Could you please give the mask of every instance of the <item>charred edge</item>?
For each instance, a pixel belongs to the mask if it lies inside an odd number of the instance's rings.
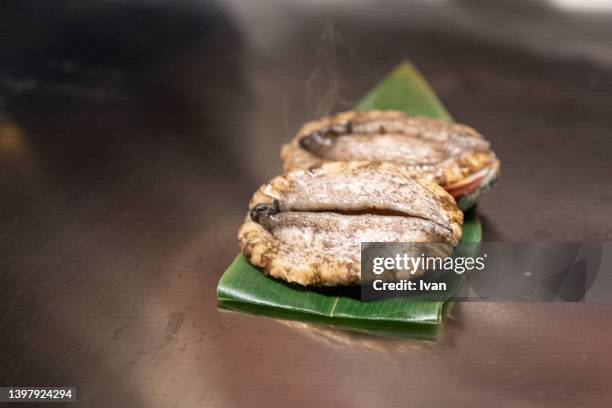
[[[266,203],[258,204],[252,208],[250,212],[250,216],[253,221],[261,224],[261,220],[267,218],[280,212],[280,205],[279,201],[275,199],[272,204]]]
[[[348,121],[344,123],[337,123],[324,127],[302,137],[299,142],[300,147],[305,150],[313,152],[316,152],[323,148],[330,147],[333,143],[333,139],[338,136],[353,133],[353,125],[351,121]]]
[[[376,208],[370,208],[366,209],[361,209],[341,210],[335,209],[327,210],[329,209],[319,210],[310,210],[307,212],[320,213],[330,212],[335,214],[353,216],[375,215],[378,216],[387,216],[404,217],[415,218],[430,222],[437,225],[442,228],[446,229],[447,231],[452,232],[453,230],[450,224],[443,224],[427,217],[414,214],[411,214],[396,210]],[[449,209],[445,207],[445,209]]]
[[[299,143],[301,148],[308,151],[312,152],[316,152],[326,147],[330,147],[332,144],[332,137],[336,136],[328,130],[321,130],[312,133],[300,139]]]

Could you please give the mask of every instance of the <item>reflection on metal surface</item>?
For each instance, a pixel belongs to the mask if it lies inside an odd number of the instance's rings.
[[[563,9],[579,11],[608,11],[612,10],[612,3],[608,0],[550,0],[551,3]]]
[[[352,349],[358,351],[368,351],[392,355],[404,354],[404,355],[429,353],[440,347],[450,347],[461,333],[461,324],[459,319],[460,311],[460,305],[454,305],[451,313],[445,322],[439,337],[436,341],[392,338],[351,331],[320,324],[280,319],[272,319],[279,323],[292,328],[301,334],[325,346],[335,348]]]
[[[23,154],[27,148],[22,129],[18,126],[4,113],[0,113],[0,154],[4,155],[8,153],[13,154]]]
[[[424,350],[431,346],[432,342],[426,341],[394,339],[377,337],[372,335],[344,330],[318,324],[304,322],[283,320],[277,320],[277,321],[326,346],[337,348],[349,348],[357,350],[374,351],[384,353],[409,353],[418,350]]]

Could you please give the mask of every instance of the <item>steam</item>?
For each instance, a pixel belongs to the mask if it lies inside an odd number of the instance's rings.
[[[306,81],[305,86],[305,90],[307,106],[312,107],[313,118],[329,115],[337,109],[338,105],[348,106],[349,102],[342,100],[338,65],[340,60],[345,57],[349,57],[352,53],[343,37],[334,27],[333,23],[327,21],[324,25],[318,39],[319,44],[314,59],[317,64]]]

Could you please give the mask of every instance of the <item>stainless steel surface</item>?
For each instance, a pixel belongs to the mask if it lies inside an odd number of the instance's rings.
[[[488,136],[503,162],[503,180],[480,205],[487,240],[571,240],[612,238],[612,174],[610,33],[603,12],[558,10],[548,2],[501,2],[487,6],[465,1],[438,2],[435,10],[421,2],[349,5],[286,5],[281,14],[252,13],[235,2],[62,2],[42,7],[40,2],[14,2],[1,5],[0,51],[0,385],[77,386],[79,406],[436,406],[610,406],[612,320],[610,305],[481,303],[457,305],[440,343],[388,341],[216,310],[215,283],[238,251],[234,236],[254,188],[280,170],[279,148],[304,121],[326,112],[346,109],[402,59],[411,58],[425,74],[452,114]],[[562,43],[572,37],[583,53],[565,52]]]

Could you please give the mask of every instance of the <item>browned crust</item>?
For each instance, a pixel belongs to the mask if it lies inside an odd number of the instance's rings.
[[[360,282],[360,265],[355,265],[333,259],[322,258],[315,251],[309,254],[309,264],[296,264],[291,259],[290,254],[274,236],[260,224],[253,221],[249,215],[250,210],[257,204],[266,203],[272,203],[274,199],[280,199],[283,192],[291,188],[292,180],[306,170],[298,170],[282,176],[277,176],[268,183],[261,186],[254,194],[249,205],[249,211],[238,233],[238,240],[241,251],[251,264],[261,268],[267,275],[304,285],[323,285],[328,286],[356,284]],[[458,243],[462,233],[463,214],[457,206],[454,199],[442,188],[436,184],[423,180],[419,180],[426,190],[437,197],[446,213],[449,224],[453,232],[453,246]],[[379,171],[401,174],[410,177],[404,169],[389,163],[361,162],[330,162],[319,167],[317,171],[330,173],[358,171],[362,168],[374,166]]]
[[[303,285],[310,285],[331,286],[356,284],[360,282],[360,272],[355,266],[349,263],[330,260],[319,259],[316,253],[311,253],[312,261],[308,264],[295,264],[287,253],[280,248],[278,243],[269,231],[253,221],[248,215],[238,234],[238,239],[241,251],[251,264],[261,268],[266,274],[286,281]]]
[[[466,133],[475,138],[484,139],[482,135],[472,128],[465,125],[427,117],[408,116],[398,111],[381,111],[373,110],[363,112],[355,111],[343,112],[314,121],[306,123],[289,144],[282,145],[281,152],[281,158],[283,162],[283,171],[287,172],[297,169],[309,169],[330,161],[326,159],[318,157],[310,152],[301,148],[299,142],[304,136],[323,128],[338,124],[357,121],[362,122],[377,120],[408,120],[418,122],[424,125]],[[475,173],[499,161],[493,151],[483,152],[469,152],[456,159],[451,159],[437,165],[439,171],[437,175],[429,174],[419,169],[408,169],[413,176],[427,177],[430,181],[434,181],[443,186],[455,184]]]

